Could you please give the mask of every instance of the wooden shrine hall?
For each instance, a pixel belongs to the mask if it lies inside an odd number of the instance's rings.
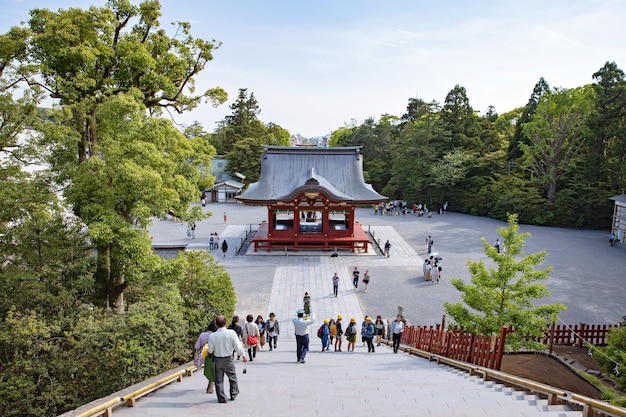
[[[355,221],[355,206],[376,204],[388,199],[375,191],[363,178],[363,158],[358,147],[312,148],[266,146],[262,158],[260,180],[250,185],[248,189],[235,199],[246,205],[265,205],[268,211],[267,220],[261,224],[252,241],[255,250],[290,249],[295,250],[310,249],[363,251],[367,252],[370,241],[368,236],[359,223]]]

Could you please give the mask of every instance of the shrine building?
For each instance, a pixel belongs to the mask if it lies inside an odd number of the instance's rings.
[[[250,185],[244,193],[234,197],[244,205],[267,205],[267,220],[262,223],[252,241],[255,250],[290,249],[296,250],[315,249],[331,250],[348,249],[353,252],[362,251],[367,252],[370,241],[368,236],[359,223],[355,221],[355,207],[359,205],[370,205],[377,204],[387,199],[375,191],[370,184],[365,184],[363,176],[363,157],[360,153],[360,147],[309,148],[266,146],[262,158],[260,180]]]

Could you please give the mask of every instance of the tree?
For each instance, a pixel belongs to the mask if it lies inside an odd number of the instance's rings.
[[[468,171],[467,163],[471,158],[467,153],[460,149],[456,149],[447,153],[439,160],[433,163],[430,169],[431,181],[430,185],[437,187],[445,187],[451,192],[455,184],[465,177]]]
[[[453,286],[462,293],[462,303],[444,303],[445,311],[460,327],[476,334],[497,335],[502,326],[514,326],[515,332],[507,337],[507,345],[512,348],[533,344],[526,342],[528,337],[543,337],[550,323],[554,322],[559,312],[567,308],[561,304],[544,304],[537,306],[534,302],[550,295],[548,288],[542,284],[548,277],[551,267],[541,270],[535,269],[545,260],[546,251],[528,255],[519,259],[529,233],[520,233],[516,215],[509,214],[507,227],[499,227],[498,234],[503,238],[502,242],[504,250],[499,251],[484,238],[481,239],[485,254],[495,262],[496,267],[487,267],[484,261],[467,261],[472,281],[468,283],[459,278],[451,279]]]
[[[241,140],[251,138],[259,139],[267,134],[267,130],[265,126],[257,117],[261,110],[253,92],[248,93],[248,88],[240,88],[238,96],[234,103],[230,105],[232,113],[224,118],[224,120],[216,134],[223,136],[219,144],[216,148],[220,154],[224,155],[233,150],[235,143]]]
[[[588,147],[589,151],[588,176],[592,181],[592,186],[602,186],[606,185],[616,194],[622,193],[626,188],[626,82],[623,71],[617,67],[616,62],[606,62],[603,67],[593,74],[594,83],[593,88],[596,94],[594,110],[590,122],[592,133]]]
[[[603,369],[609,373],[613,379],[617,380],[619,385],[622,389],[626,389],[626,326],[623,326],[612,329],[607,336],[607,346],[600,356],[598,355],[599,362]]]
[[[446,96],[441,114],[441,117],[446,129],[452,133],[450,140],[446,147],[442,148],[443,153],[458,147],[465,148],[470,148],[478,150],[480,147],[480,131],[477,118],[467,96],[467,93],[464,87],[456,85]]]
[[[148,0],[135,7],[127,0],[112,0],[103,8],[61,10],[55,13],[45,9],[32,10],[28,27],[22,30],[12,29],[8,48],[0,48],[3,55],[0,60],[13,77],[12,85],[20,84],[35,93],[44,92],[55,101],[55,108],[41,128],[43,133],[42,144],[49,147],[49,163],[75,212],[89,228],[90,237],[97,246],[97,279],[100,284],[100,301],[118,311],[123,311],[123,293],[128,283],[139,276],[142,269],[150,266],[151,245],[145,227],[152,217],[172,213],[181,218],[189,217],[188,202],[198,200],[199,164],[208,165],[213,151],[204,143],[186,138],[166,120],[149,116],[158,116],[164,111],[185,112],[208,100],[216,105],[226,100],[226,93],[219,87],[195,94],[194,78],[213,58],[213,50],[219,47],[219,43],[192,38],[188,23],[178,23],[177,32],[170,38],[159,25],[160,3]]]
[[[554,202],[559,182],[571,163],[575,161],[580,155],[582,146],[588,135],[588,120],[591,109],[591,89],[583,87],[575,89],[557,89],[541,98],[535,113],[530,121],[524,125],[523,132],[530,144],[519,144],[523,154],[523,165],[529,169],[541,182],[544,187],[546,197],[550,203]]]
[[[526,105],[523,109],[519,117],[515,126],[515,132],[509,144],[508,157],[510,160],[514,160],[520,157],[522,153],[519,147],[520,144],[529,144],[523,133],[523,126],[531,120],[539,103],[541,97],[545,94],[550,92],[550,88],[546,80],[542,76],[534,87],[531,95]]]

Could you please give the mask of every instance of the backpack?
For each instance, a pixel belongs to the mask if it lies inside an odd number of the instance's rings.
[[[320,326],[317,332],[317,336],[320,338],[324,337],[323,336],[323,326],[324,325]]]
[[[352,335],[353,333],[353,326],[351,325],[350,324],[347,328],[345,333],[348,337]]]

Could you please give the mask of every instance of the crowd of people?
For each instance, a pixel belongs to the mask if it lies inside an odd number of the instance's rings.
[[[208,382],[206,394],[216,393],[218,403],[226,403],[225,378],[229,381],[230,400],[234,401],[239,393],[235,364],[237,360],[243,360],[245,373],[245,363],[255,361],[258,352],[268,346],[270,351],[277,349],[277,342],[280,331],[280,325],[274,313],[270,313],[269,317],[266,321],[261,315],[248,314],[242,326],[239,316],[235,315],[228,326],[224,315],[219,315],[209,323],[207,330],[200,334],[195,344],[194,364],[199,368],[203,367]],[[352,317],[345,326],[343,316],[339,314],[335,317],[323,319],[323,323],[317,330],[317,335],[321,340],[322,352],[327,351],[343,352],[343,339],[346,338],[346,352],[354,351],[360,334],[362,346],[367,346],[368,353],[374,353],[384,339],[393,340],[393,353],[397,353],[406,322],[401,314],[390,324],[379,315],[374,319],[366,315],[358,329],[356,317]],[[303,299],[303,307],[297,310],[296,314],[291,320],[296,338],[296,358],[298,363],[305,364],[310,342],[310,330],[316,321],[310,295],[307,291]]]
[[[277,349],[277,342],[280,331],[280,325],[274,313],[270,313],[269,319],[264,320],[261,314],[255,318],[252,314],[247,314],[245,324],[241,325],[239,316],[235,315],[232,319],[230,325],[226,326],[226,319],[221,315],[210,322],[206,331],[200,334],[195,344],[194,363],[198,368],[204,366],[204,374],[208,381],[206,393],[210,394],[216,392],[218,403],[226,403],[225,386],[224,387],[225,377],[229,380],[230,401],[234,401],[239,393],[235,364],[235,360],[241,360],[245,363],[256,360],[257,350],[263,350],[267,344],[270,351]]]
[[[432,217],[433,210],[429,209],[426,204],[418,203],[414,203],[410,208],[405,200],[391,200],[387,202],[382,202],[373,206],[375,215],[379,214],[382,216],[388,215],[389,216],[405,216],[408,214],[412,214],[418,216]],[[448,208],[448,203],[446,200],[439,208],[437,212],[440,214],[446,213]]]

